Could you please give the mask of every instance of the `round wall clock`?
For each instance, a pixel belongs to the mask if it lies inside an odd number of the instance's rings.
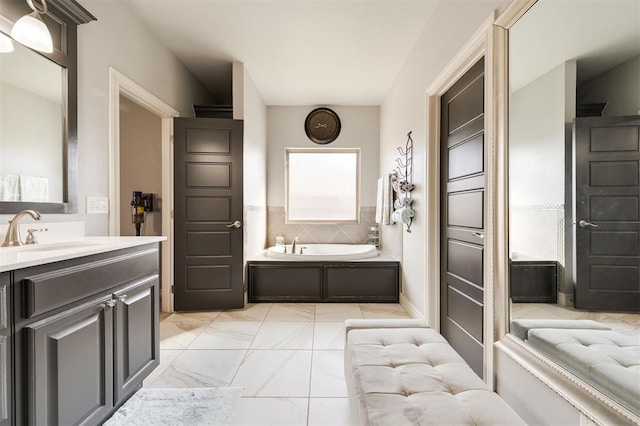
[[[310,140],[318,144],[328,144],[334,141],[339,136],[341,128],[341,123],[337,114],[332,109],[322,107],[315,109],[308,114],[305,121],[305,131]]]

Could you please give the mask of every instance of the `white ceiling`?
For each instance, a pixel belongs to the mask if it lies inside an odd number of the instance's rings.
[[[255,84],[268,105],[311,105],[315,104],[374,105],[381,104],[415,43],[439,2],[459,0],[147,0],[125,0],[133,11],[180,60],[224,103],[230,103],[231,79],[231,62],[243,62]]]
[[[243,63],[267,105],[378,105],[382,103],[416,41],[427,25],[455,30],[455,23],[438,22],[437,8],[442,3],[458,8],[461,13],[471,13],[467,5],[483,0],[122,0],[148,27],[214,94],[220,103],[231,104],[231,62],[238,61]],[[592,77],[612,66],[640,53],[640,0],[540,0],[516,25],[511,34],[513,66],[511,88],[519,87],[570,59],[578,59],[580,81]],[[443,33],[442,38],[433,41],[434,49],[446,50],[447,35]]]
[[[640,55],[640,0],[546,0],[537,2],[509,31],[510,79],[511,89],[515,91],[566,61],[576,60],[578,65],[578,83],[583,82],[633,57]]]

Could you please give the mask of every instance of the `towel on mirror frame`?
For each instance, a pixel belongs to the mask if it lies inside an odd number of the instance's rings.
[[[20,176],[19,180],[20,184],[20,201],[45,202],[49,200],[49,192],[48,179],[43,177],[33,176]]]
[[[394,223],[392,219],[393,195],[392,184],[392,180],[396,179],[395,174],[388,174],[378,179],[377,192],[376,209],[375,222],[379,224],[386,225]]]
[[[0,200],[5,201],[20,201],[20,195],[19,176],[14,174],[8,174],[1,178],[0,179]]]

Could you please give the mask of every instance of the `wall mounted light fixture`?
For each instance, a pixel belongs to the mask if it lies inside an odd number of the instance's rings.
[[[25,0],[33,11],[31,14],[25,15],[16,21],[11,30],[11,37],[22,44],[35,50],[47,53],[53,52],[53,44],[51,35],[41,16],[47,14],[47,7],[46,0],[41,0],[42,4],[42,9],[38,9],[34,4],[32,0]]]

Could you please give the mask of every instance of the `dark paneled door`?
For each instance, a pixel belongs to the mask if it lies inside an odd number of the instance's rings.
[[[576,275],[575,308],[611,311],[640,311],[640,117],[636,116],[593,118],[577,118],[574,123],[576,162],[576,214],[575,218],[576,240]]]
[[[243,144],[243,122],[239,120],[206,118],[176,118],[175,123],[174,150],[175,172],[175,200],[174,227],[175,239],[174,310],[179,311],[190,311],[235,308],[244,307],[243,281],[243,191],[242,166]]]
[[[481,59],[441,97],[441,272],[440,321],[441,333],[479,376],[483,377],[483,328],[484,196],[485,177],[484,172],[484,59]]]

